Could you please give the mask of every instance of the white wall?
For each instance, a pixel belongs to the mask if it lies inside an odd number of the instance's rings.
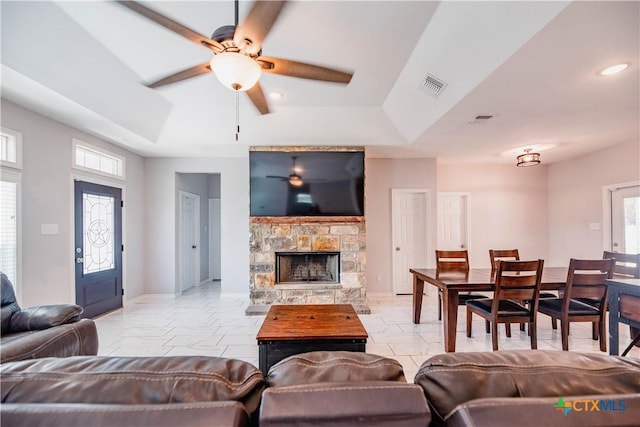
[[[124,186],[123,198],[125,205],[123,212],[123,242],[126,248],[123,256],[125,300],[142,294],[143,274],[142,256],[143,218],[142,204],[139,196],[143,191],[144,162],[141,157],[116,146],[4,100],[2,100],[2,126],[21,132],[23,158],[22,183],[22,275],[20,304],[24,307],[61,303],[75,303],[73,235],[73,177],[80,177],[84,180],[116,186]],[[103,148],[125,157],[126,169],[126,182],[118,181],[110,182],[105,178],[72,169],[72,137]],[[41,235],[41,224],[58,224],[60,233],[52,235]]]
[[[550,165],[548,169],[549,197],[548,221],[549,225],[549,260],[556,265],[567,265],[569,258],[600,258],[604,249],[603,240],[603,231],[608,225],[603,222],[603,186],[640,180],[640,142],[635,141],[617,145],[576,158]],[[600,223],[600,230],[590,230],[590,223]]]
[[[147,158],[145,162],[145,229],[146,233],[145,250],[145,268],[146,274],[145,293],[177,293],[179,289],[179,281],[177,263],[178,243],[176,225],[176,173],[208,173],[220,174],[220,186],[222,233],[221,237],[222,257],[222,293],[238,293],[248,297],[249,291],[249,167],[248,151],[246,157],[236,158]]]
[[[366,287],[367,293],[392,293],[392,252],[391,189],[430,189],[430,223],[428,227],[429,247],[434,248],[436,237],[435,231],[436,207],[435,201],[436,187],[436,159],[400,159],[366,158],[365,208],[367,243]]]
[[[513,165],[437,165],[438,192],[468,192],[469,238],[469,258],[472,267],[490,267],[488,249],[503,249],[518,248],[522,259],[545,259],[545,265],[549,265],[547,249],[547,167],[544,165],[526,168],[519,168]]]

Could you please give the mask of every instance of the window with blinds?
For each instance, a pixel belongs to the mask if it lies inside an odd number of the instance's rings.
[[[18,226],[17,228],[18,214],[17,204],[18,196],[18,184],[14,182],[4,181],[0,181],[0,270],[8,276],[14,286],[18,286],[17,279],[17,258],[18,250],[17,246],[18,238]]]

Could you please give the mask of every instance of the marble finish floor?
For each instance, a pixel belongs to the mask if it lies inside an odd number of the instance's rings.
[[[198,355],[217,356],[242,359],[258,366],[258,349],[255,336],[265,316],[245,316],[245,310],[249,304],[248,298],[221,295],[219,282],[209,282],[189,289],[178,297],[145,295],[128,302],[124,308],[96,318],[99,340],[99,355],[120,356],[153,356]],[[412,324],[412,299],[410,295],[392,296],[367,296],[371,314],[359,316],[369,335],[366,352],[391,357],[402,363],[408,381],[412,380],[420,365],[429,357],[443,352],[443,325],[437,318],[437,294],[433,288],[424,297],[421,324]],[[483,320],[474,315],[473,335],[470,339],[465,336],[465,307],[459,307],[456,351],[492,351],[490,334],[486,334]],[[571,323],[570,351],[599,352],[598,342],[591,339],[591,325],[587,323]],[[550,319],[544,315],[538,315],[538,349],[561,350],[560,332],[552,329]],[[505,336],[503,325],[499,325],[500,350],[530,348],[530,338],[514,324],[511,339]],[[629,342],[629,328],[623,324],[620,334],[621,352]],[[636,347],[628,355],[640,359],[640,350]]]

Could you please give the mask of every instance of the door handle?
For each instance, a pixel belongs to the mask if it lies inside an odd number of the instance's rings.
[[[196,249],[196,245],[192,245],[192,248],[195,249]]]
[[[84,260],[83,257],[76,257],[75,260],[76,263],[79,264],[83,264]]]
[[[396,247],[395,249],[396,251],[400,251],[400,247]]]

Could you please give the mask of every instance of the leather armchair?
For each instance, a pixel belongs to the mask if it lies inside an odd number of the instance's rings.
[[[1,288],[0,301],[1,328],[0,333],[0,362],[5,362],[53,356],[62,357],[81,355],[96,355],[98,350],[98,338],[95,323],[89,319],[79,319],[83,309],[77,305],[68,304],[52,305],[21,309],[17,301],[12,284],[4,273],[0,273]]]

